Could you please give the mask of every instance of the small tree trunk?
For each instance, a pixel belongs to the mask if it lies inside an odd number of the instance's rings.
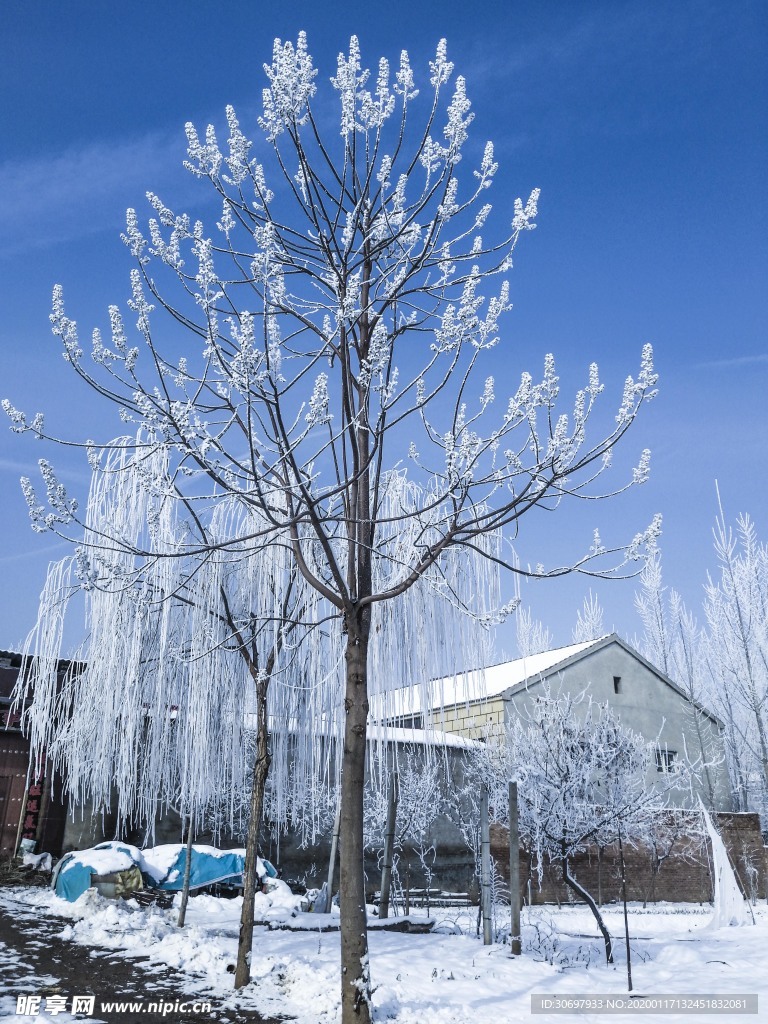
[[[379,907],[379,919],[388,919],[391,877],[398,797],[398,772],[393,772],[390,779],[388,798],[388,804],[387,821]]]
[[[347,621],[345,719],[341,798],[340,863],[340,913],[342,1024],[371,1024],[371,997],[363,859],[363,805],[368,705],[367,692],[367,629],[362,628],[356,617],[349,615]]]
[[[561,861],[564,882],[588,905],[594,916],[605,943],[606,957],[607,963],[613,963],[612,940],[598,908],[592,896],[570,875],[567,856],[563,855]]]
[[[485,946],[493,943],[491,912],[491,876],[490,853],[489,817],[488,806],[488,791],[484,786],[481,793],[481,899],[483,926],[483,940]]]
[[[181,903],[179,912],[178,923],[178,927],[183,927],[185,923],[186,911],[189,897],[192,853],[192,840],[193,832],[191,815],[188,821],[188,827],[186,845],[185,865],[183,883]]]
[[[327,896],[327,908],[329,912],[332,905],[333,888],[335,868],[335,864],[337,856],[340,828],[341,806],[340,793],[337,796],[337,804],[332,835],[330,856],[326,888]]]
[[[270,763],[267,711],[267,692],[269,677],[263,676],[256,679],[257,693],[257,749],[253,770],[244,873],[244,886],[235,977],[235,989],[242,988],[250,982],[250,955],[252,950],[257,872],[258,843],[263,809],[264,794]]]

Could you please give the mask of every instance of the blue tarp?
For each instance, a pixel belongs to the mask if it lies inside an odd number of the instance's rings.
[[[69,853],[57,865],[52,880],[52,885],[57,896],[74,903],[91,885],[91,874],[104,875],[123,871],[135,865],[139,867],[146,885],[169,891],[182,891],[186,858],[186,847],[181,845],[168,845],[142,851],[126,843],[107,842],[88,850]],[[224,851],[205,846],[193,846],[190,874],[190,889],[193,890],[218,883],[227,883],[238,886],[243,884],[245,853],[243,849]],[[258,858],[257,871],[260,876],[277,877],[277,872],[270,862]]]
[[[222,852],[217,855],[196,849],[193,846],[190,871],[190,890],[218,883],[228,883],[241,886],[245,859],[239,852]],[[176,857],[165,875],[152,883],[158,888],[169,891],[180,891],[183,887],[186,858],[186,848],[181,846]]]
[[[65,855],[57,865],[52,880],[52,886],[57,896],[71,902],[76,901],[91,885],[91,874],[106,874],[121,871],[136,865],[143,869],[143,860],[141,852],[135,847],[125,844],[113,842],[106,842],[89,850],[72,852]]]

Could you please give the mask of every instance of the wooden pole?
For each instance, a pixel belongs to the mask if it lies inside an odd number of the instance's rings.
[[[483,925],[483,945],[492,945],[491,893],[490,840],[488,800],[488,791],[484,786],[481,792],[481,902]]]
[[[26,810],[29,792],[29,786],[27,782],[22,800],[14,848],[13,848],[9,859],[11,863],[18,854],[24,822],[26,815]]]
[[[516,781],[509,781],[509,833],[510,871],[509,875],[510,897],[511,926],[510,943],[512,956],[521,956],[520,893],[520,877],[518,807],[518,785]]]
[[[398,772],[392,772],[390,779],[388,797],[387,821],[379,907],[379,919],[388,919],[392,865],[396,825],[396,816],[399,793],[399,787]]]
[[[633,990],[631,967],[631,956],[629,932],[626,890],[626,875],[621,830],[619,826],[618,837],[618,841],[620,857],[621,879],[623,908],[625,931],[625,938],[627,965],[627,972],[628,992]]]

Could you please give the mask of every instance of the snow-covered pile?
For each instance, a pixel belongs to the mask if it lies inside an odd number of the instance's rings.
[[[106,842],[87,850],[68,853],[58,864],[52,880],[57,895],[73,903],[91,886],[91,874],[102,875],[114,874],[136,867],[147,883],[172,892],[182,888],[187,854],[186,846],[179,844],[167,844],[143,850],[122,842]],[[236,885],[242,884],[246,853],[245,849],[221,850],[211,846],[193,845],[191,857],[190,888],[194,890],[220,882],[229,882]],[[257,873],[267,882],[267,888],[275,888],[278,881],[274,867],[267,861],[257,858]]]

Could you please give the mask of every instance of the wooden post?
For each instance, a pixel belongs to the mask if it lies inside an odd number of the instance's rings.
[[[487,788],[483,787],[481,793],[481,902],[483,925],[483,945],[489,945],[493,943],[491,912],[491,877],[490,854],[490,840],[488,798]]]
[[[331,912],[335,864],[339,840],[340,826],[341,805],[340,794],[337,797],[337,805],[332,836],[330,857],[327,881],[327,912]]]
[[[602,881],[604,857],[604,849],[602,845],[598,845],[597,864],[597,902],[599,907],[603,907],[603,890]]]
[[[621,881],[623,908],[625,932],[625,940],[627,964],[627,974],[628,992],[633,990],[631,967],[631,955],[628,919],[626,888],[626,875],[621,832],[621,828],[619,826],[618,837],[618,842],[620,857]]]
[[[21,840],[21,835],[23,830],[23,826],[26,814],[26,809],[29,791],[29,785],[27,782],[22,800],[14,848],[13,848],[9,859],[12,863],[18,854]]]
[[[390,777],[388,801],[387,821],[379,907],[379,919],[388,919],[392,864],[396,825],[396,814],[399,795],[398,772],[393,772]]]
[[[510,945],[512,957],[521,955],[520,895],[520,878],[518,808],[518,793],[516,781],[509,781],[509,834],[510,868],[509,878],[511,923]]]

